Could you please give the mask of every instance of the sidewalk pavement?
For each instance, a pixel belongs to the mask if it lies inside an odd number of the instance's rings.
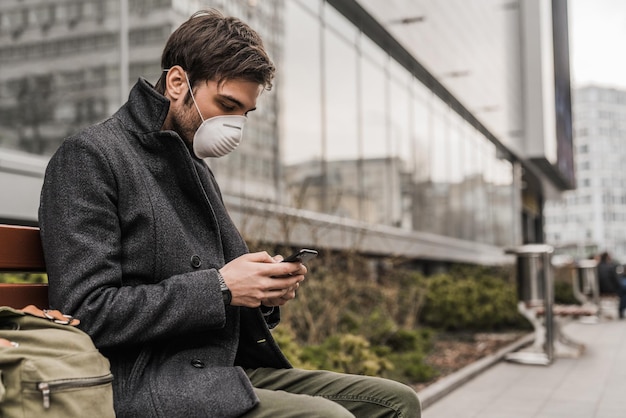
[[[596,324],[586,324],[572,322],[563,327],[563,334],[572,339],[585,345],[586,351],[578,358],[558,358],[549,366],[516,364],[502,360],[506,349],[486,361],[482,365],[468,367],[430,387],[418,393],[424,403],[423,418],[622,418],[626,417],[626,321],[604,320]]]

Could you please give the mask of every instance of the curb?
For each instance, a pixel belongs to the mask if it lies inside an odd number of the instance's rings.
[[[471,364],[466,366],[450,375],[423,389],[417,393],[423,411],[434,403],[486,370],[493,365],[502,360],[505,355],[531,343],[534,340],[535,334],[531,333],[504,347],[495,353],[487,356]]]

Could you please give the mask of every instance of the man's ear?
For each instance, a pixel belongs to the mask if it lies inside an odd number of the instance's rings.
[[[183,98],[189,89],[187,80],[187,76],[185,72],[181,66],[175,65],[170,68],[166,75],[165,84],[165,96],[169,98],[174,101]]]

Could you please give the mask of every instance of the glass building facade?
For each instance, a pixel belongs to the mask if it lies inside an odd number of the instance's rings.
[[[283,159],[290,205],[370,222],[496,245],[513,245],[513,164],[499,156],[495,145],[437,96],[412,73],[326,2],[290,1],[285,3],[285,40],[281,72]]]
[[[409,233],[421,233],[499,248],[522,243],[522,162],[518,161],[520,127],[507,129],[498,118],[484,124],[469,110],[445,87],[421,65],[404,38],[396,40],[375,15],[360,6],[377,2],[306,0],[3,0],[0,4],[0,153],[39,156],[44,160],[54,152],[64,138],[83,127],[107,118],[124,102],[130,88],[140,76],[155,84],[161,73],[160,53],[170,33],[195,11],[211,6],[243,19],[259,32],[278,69],[273,89],[260,95],[257,111],[250,115],[242,147],[227,157],[209,161],[225,195],[253,205],[270,204],[355,222],[366,228],[388,227]],[[504,33],[506,50],[520,48],[519,27],[514,25]],[[32,208],[24,210],[22,218],[0,213],[3,220],[36,222],[36,213]],[[516,108],[508,119],[520,121],[520,110]],[[0,182],[7,182],[3,175],[0,155]],[[497,88],[494,95],[507,95]]]

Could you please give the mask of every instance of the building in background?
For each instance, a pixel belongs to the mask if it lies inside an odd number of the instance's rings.
[[[160,61],[162,49],[171,32],[194,12],[204,7],[212,6],[243,18],[259,29],[269,51],[279,57],[282,32],[282,0],[263,1],[252,7],[248,1],[117,0],[6,0],[0,4],[0,150],[18,150],[49,157],[66,137],[79,129],[108,117],[126,100],[130,88],[140,76],[155,84],[161,74]],[[277,121],[277,95],[268,95],[254,119],[246,138],[252,146],[242,148],[228,168],[246,164],[247,170],[230,182],[235,186],[245,183],[247,192],[255,191],[260,195],[276,199],[276,192],[274,167],[279,166],[276,155]]]
[[[380,255],[400,255],[423,261],[497,263],[508,260],[502,248],[544,240],[543,206],[546,199],[574,186],[572,155],[566,0],[448,1],[412,0],[222,0],[3,0],[0,6],[0,194],[10,186],[24,191],[10,211],[0,202],[0,220],[36,224],[36,198],[43,173],[29,167],[27,176],[17,175],[14,168],[24,152],[41,167],[66,136],[111,114],[126,98],[129,88],[140,75],[154,84],[161,74],[160,52],[171,31],[196,10],[212,6],[243,19],[260,32],[278,69],[273,91],[263,93],[247,125],[243,147],[227,157],[210,161],[234,218],[249,239],[345,248]],[[297,236],[271,235],[287,218],[299,227]],[[340,238],[324,238],[325,231],[343,231]]]
[[[586,258],[607,250],[615,260],[626,263],[626,91],[613,88],[596,86],[585,86],[576,90],[574,96],[575,155],[577,178],[577,190],[565,192],[561,198],[548,201],[545,208],[547,242],[555,246],[559,251],[578,258]]]

